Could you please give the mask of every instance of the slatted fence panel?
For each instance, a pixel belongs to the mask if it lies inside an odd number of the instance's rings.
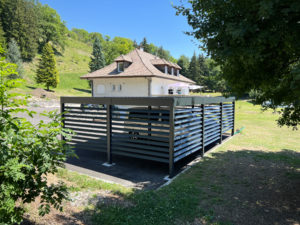
[[[71,145],[76,149],[91,150],[103,152],[106,152],[107,147],[106,128],[106,109],[102,106],[90,105],[90,107],[83,107],[79,104],[66,104],[64,107],[65,114],[64,115],[64,127],[72,130],[76,133],[72,137],[72,141],[67,143]]]
[[[205,106],[204,115],[204,146],[206,146],[220,139],[220,135],[221,125],[220,121],[221,117],[220,105],[207,105]]]
[[[234,119],[234,114],[233,116],[234,110],[234,104],[232,103],[225,103],[227,104],[223,104],[223,108],[222,123],[223,127],[222,132],[222,134],[227,132],[233,129]]]
[[[112,109],[112,115],[111,130],[112,134],[111,139],[112,142],[111,149],[112,154],[123,155],[131,157],[147,159],[162,162],[169,163],[169,110],[165,109],[142,107],[136,108],[116,108]]]
[[[174,160],[175,162],[197,151],[201,150],[202,146],[202,109],[199,107],[194,108],[190,107],[189,108],[185,107],[186,108],[176,108],[175,113],[174,120],[175,118],[174,127]]]

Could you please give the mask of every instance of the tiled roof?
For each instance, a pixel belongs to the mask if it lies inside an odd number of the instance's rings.
[[[187,78],[182,75],[177,76],[175,75],[166,74],[162,72],[154,66],[156,62],[160,62],[169,63],[167,65],[175,67],[176,65],[180,68],[177,64],[174,64],[163,59],[161,59],[149,53],[136,49],[125,55],[119,57],[111,64],[103,68],[88,74],[81,76],[81,79],[105,78],[138,77],[156,77],[173,80],[194,84],[195,82]],[[132,63],[126,68],[125,68],[124,72],[117,72],[117,62],[119,58],[131,59]]]
[[[115,62],[122,61],[132,62],[132,58],[131,60],[130,56],[126,55],[121,55],[114,60]]]

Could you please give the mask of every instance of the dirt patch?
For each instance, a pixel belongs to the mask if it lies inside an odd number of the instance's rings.
[[[63,212],[61,212],[52,208],[49,214],[48,214],[43,217],[39,216],[38,212],[38,208],[40,204],[40,198],[37,198],[33,203],[25,205],[28,213],[25,214],[24,221],[22,225],[56,225],[66,224],[85,225],[93,224],[91,220],[93,215],[88,209],[94,208],[98,205],[120,205],[123,207],[129,207],[133,204],[122,197],[105,190],[82,190],[84,191],[71,192],[69,196],[70,201],[63,201]],[[55,184],[61,180],[66,183],[67,187],[77,187],[74,183],[61,179],[54,175],[47,175],[48,184],[54,183]]]
[[[49,98],[53,99],[58,97],[54,94],[54,92],[43,90],[45,89],[39,88],[34,89],[31,93],[34,96],[40,98]]]

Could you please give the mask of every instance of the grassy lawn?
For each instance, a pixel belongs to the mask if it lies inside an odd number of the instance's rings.
[[[271,111],[262,112],[259,107],[245,101],[238,101],[236,105],[236,128],[244,127],[243,131],[214,151],[206,155],[203,160],[186,172],[175,179],[173,183],[159,190],[149,191],[136,191],[113,184],[109,184],[61,169],[57,176],[67,182],[72,192],[92,190],[99,194],[104,190],[110,192],[112,196],[86,205],[66,212],[65,218],[75,218],[79,224],[190,224],[299,224],[300,220],[299,209],[300,198],[299,194],[300,176],[300,131],[294,131],[285,127],[279,128],[275,121],[278,116]],[[60,221],[56,224],[65,222]]]

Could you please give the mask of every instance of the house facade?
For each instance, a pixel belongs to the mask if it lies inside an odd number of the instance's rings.
[[[92,96],[97,97],[137,97],[176,95],[188,95],[191,88],[195,86],[195,82],[187,78],[180,74],[180,67],[176,64],[163,59],[161,59],[140,49],[136,49],[127,54],[119,56],[113,63],[101,69],[85,75],[80,78],[83,79],[92,80]]]

